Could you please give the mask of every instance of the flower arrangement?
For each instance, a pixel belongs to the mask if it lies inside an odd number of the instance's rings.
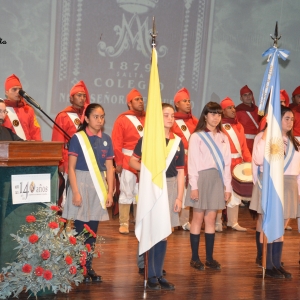
[[[100,250],[92,250],[92,246],[88,244],[84,244],[85,240],[91,236],[97,236],[87,225],[79,235],[72,227],[69,220],[68,222],[57,214],[60,209],[59,207],[46,204],[45,208],[41,207],[38,211],[26,217],[26,224],[22,225],[17,234],[10,234],[19,245],[14,249],[18,249],[18,253],[15,261],[2,268],[0,275],[0,299],[4,299],[12,295],[16,297],[24,290],[29,291],[36,296],[39,291],[45,291],[46,288],[56,294],[59,291],[66,293],[70,291],[73,283],[77,286],[83,281],[86,270],[85,264],[87,259],[92,256],[100,256]]]

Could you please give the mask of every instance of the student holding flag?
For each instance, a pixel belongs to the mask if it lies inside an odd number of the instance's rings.
[[[222,113],[222,107],[217,103],[213,102],[209,102],[204,107],[194,133],[190,136],[188,155],[188,165],[189,185],[184,205],[193,207],[193,218],[191,223],[190,238],[192,253],[190,264],[193,268],[200,270],[204,270],[205,268],[199,257],[198,251],[200,240],[200,234],[201,226],[204,219],[205,225],[205,235],[206,257],[205,266],[214,269],[220,269],[221,265],[217,261],[213,259],[213,252],[215,236],[215,224],[217,211],[225,208],[225,202],[230,199],[232,190],[231,183],[231,155],[230,146],[228,138],[222,131],[221,123]]]
[[[298,201],[300,193],[300,155],[299,148],[300,144],[294,136],[292,132],[294,120],[293,112],[289,107],[281,106],[281,116],[282,136],[284,144],[284,151],[285,155],[284,160],[284,227],[286,227],[290,218],[296,218],[298,211]],[[257,211],[260,215],[258,221],[257,231],[262,232],[261,223],[262,206],[261,201],[262,194],[260,185],[263,184],[262,179],[264,152],[268,128],[259,133],[255,139],[255,147],[253,150],[253,161],[259,168],[261,172],[257,179],[257,183],[254,188],[251,202],[250,209]],[[291,274],[282,267],[281,262],[283,243],[283,236],[282,236],[273,241],[269,241],[267,245],[267,255],[266,276],[274,278],[291,278]],[[261,256],[261,244],[257,251]],[[262,234],[260,239],[262,244]]]
[[[182,206],[182,202],[184,186],[184,161],[185,157],[184,146],[180,138],[174,134],[170,130],[174,123],[174,109],[172,105],[163,102],[162,107],[163,117],[167,156],[166,159],[166,173],[165,173],[167,185],[167,200],[169,204],[169,212],[163,216],[165,219],[169,219],[171,223],[171,227],[175,227],[180,225],[179,214]],[[163,267],[167,244],[167,240],[163,239],[157,243],[149,250],[148,263],[148,278],[147,287],[150,289],[157,290],[161,289],[170,290],[174,290],[174,285],[166,280],[163,276]],[[142,155],[142,149],[143,137],[138,142],[129,163],[131,167],[137,170],[140,170],[141,166],[140,160]]]
[[[113,200],[113,180],[114,176],[113,161],[114,154],[111,139],[108,135],[102,132],[103,127],[105,120],[105,115],[104,110],[100,104],[94,103],[88,105],[85,111],[83,124],[80,125],[76,134],[74,134],[70,141],[69,152],[69,177],[70,185],[67,193],[67,197],[62,216],[67,219],[75,219],[75,231],[80,232],[88,225],[96,234],[99,221],[104,221],[109,219],[108,213],[106,207],[111,207]],[[85,282],[96,281],[100,282],[102,279],[92,268],[92,259],[86,261],[87,274],[85,277]],[[96,241],[96,237],[90,237],[84,242],[92,246]]]

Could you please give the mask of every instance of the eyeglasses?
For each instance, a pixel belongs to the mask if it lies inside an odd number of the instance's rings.
[[[0,108],[0,114],[3,113],[3,114],[7,114],[9,112],[6,110],[1,110]]]

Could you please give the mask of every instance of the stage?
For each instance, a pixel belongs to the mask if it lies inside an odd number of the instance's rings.
[[[167,272],[166,278],[176,286],[175,291],[147,291],[144,295],[143,282],[143,276],[139,274],[136,262],[137,243],[134,233],[134,224],[130,225],[130,235],[122,235],[118,233],[118,218],[100,224],[98,232],[106,241],[102,245],[102,253],[100,258],[94,260],[93,266],[97,273],[103,277],[103,282],[97,283],[81,284],[73,289],[70,294],[59,294],[41,298],[42,299],[96,299],[172,299],[219,299],[300,299],[299,246],[299,237],[296,220],[292,220],[289,225],[292,227],[292,231],[285,231],[285,240],[282,260],[287,271],[292,273],[293,279],[275,279],[267,278],[262,281],[262,269],[255,264],[256,253],[255,238],[255,223],[252,219],[247,208],[240,208],[239,221],[240,225],[248,228],[248,232],[238,232],[228,229],[220,233],[216,233],[214,258],[221,263],[222,269],[218,271],[207,269],[203,271],[197,271],[189,266],[191,255],[188,231],[176,230],[168,239],[167,253],[164,268]],[[200,257],[204,263],[205,257],[204,236],[201,231],[200,246]],[[26,295],[22,294],[21,299],[26,299]]]

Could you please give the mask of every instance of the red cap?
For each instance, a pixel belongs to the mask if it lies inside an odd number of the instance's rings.
[[[282,89],[284,90],[280,90],[280,101],[285,101],[285,106],[287,106],[288,108],[289,104],[289,97],[287,92],[285,91],[287,90]]]
[[[244,86],[240,89],[240,96],[242,96],[242,95],[247,93],[251,93],[253,98],[253,102],[255,105],[255,101],[252,90],[246,85]]]
[[[228,107],[229,106],[235,106],[235,105],[231,98],[227,97],[221,101],[220,104],[221,108],[224,109]]]
[[[12,75],[6,78],[4,88],[5,86],[5,91],[7,91],[11,88],[15,86],[21,86],[22,89],[22,85],[18,77],[14,74],[12,74]]]
[[[293,91],[292,96],[294,96],[300,94],[300,86],[299,86]]]
[[[132,100],[137,97],[141,97],[142,99],[142,96],[138,90],[136,89],[132,89],[128,94],[126,99],[127,101],[127,103],[131,101]]]
[[[174,103],[176,103],[180,101],[185,99],[190,100],[190,96],[189,92],[186,88],[182,88],[178,91],[177,92],[174,97]]]
[[[73,86],[70,91],[70,97],[77,93],[82,92],[86,94],[86,98],[85,105],[86,107],[89,103],[90,105],[90,99],[88,90],[84,82],[82,80],[80,81]]]

